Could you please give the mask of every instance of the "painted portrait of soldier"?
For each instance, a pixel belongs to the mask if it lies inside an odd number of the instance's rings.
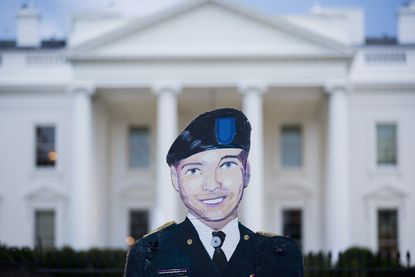
[[[293,239],[268,233],[253,232],[242,224],[238,218],[238,208],[245,189],[249,184],[250,172],[249,158],[251,126],[245,115],[239,110],[227,108],[210,111],[200,115],[191,121],[175,140],[167,154],[166,161],[170,168],[172,184],[188,210],[185,220],[178,224],[171,222],[144,236],[129,250],[124,276],[286,276],[303,276],[303,261],[300,249]]]

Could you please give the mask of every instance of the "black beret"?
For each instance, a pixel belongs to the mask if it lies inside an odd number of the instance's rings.
[[[175,164],[181,160],[200,152],[210,150],[224,148],[239,148],[249,152],[250,146],[250,140],[251,126],[245,115],[239,110],[228,108],[219,109],[204,113],[193,119],[179,135],[169,149],[166,159],[169,166]]]

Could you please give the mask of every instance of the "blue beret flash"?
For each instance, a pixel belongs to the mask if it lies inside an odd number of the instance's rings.
[[[221,145],[225,145],[230,144],[233,140],[235,136],[236,130],[235,118],[234,118],[228,117],[230,118],[218,118],[216,119],[215,130],[216,138],[217,142]]]
[[[249,152],[250,146],[250,140],[251,126],[245,115],[241,111],[234,109],[226,108],[211,111],[200,115],[191,121],[188,125],[178,136],[170,148],[166,158],[168,165],[177,164],[181,160],[197,153],[210,150],[224,148],[239,148]]]

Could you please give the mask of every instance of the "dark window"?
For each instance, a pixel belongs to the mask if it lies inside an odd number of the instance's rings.
[[[35,211],[35,246],[38,248],[53,248],[55,245],[55,212],[50,210],[44,210],[40,211]]]
[[[295,239],[300,248],[302,247],[302,211],[298,209],[288,209],[283,211],[283,234],[292,238]]]
[[[302,167],[302,134],[300,126],[283,126],[281,129],[281,162],[283,167]]]
[[[397,128],[396,124],[377,124],[377,165],[395,165],[397,162]]]
[[[382,209],[378,211],[378,240],[379,250],[380,254],[384,256],[391,255],[393,256],[397,254],[398,248],[398,221],[397,214],[398,216],[397,210],[393,209]]]
[[[36,165],[40,167],[51,167],[55,166],[57,158],[55,143],[55,127],[51,126],[36,126]]]
[[[138,239],[142,237],[144,235],[148,233],[148,229],[149,221],[148,211],[144,210],[134,210],[130,211],[130,216],[129,220],[130,224],[129,223],[130,229],[130,236],[134,238],[134,239]]]
[[[129,166],[133,168],[144,167],[148,167],[150,158],[150,137],[148,128],[138,127],[131,127],[129,131]]]

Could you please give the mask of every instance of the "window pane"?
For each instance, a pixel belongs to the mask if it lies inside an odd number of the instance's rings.
[[[387,209],[383,210],[378,210],[378,240],[379,250],[380,254],[384,256],[391,255],[396,255],[398,248],[398,229],[397,214],[397,210],[392,210]]]
[[[130,236],[134,238],[136,240],[140,238],[144,235],[148,233],[149,218],[148,217],[148,211],[140,210],[133,210],[131,211],[130,212],[130,220],[129,218],[130,226]]]
[[[300,248],[302,247],[302,211],[298,209],[289,209],[283,211],[283,234],[292,238],[296,240]]]
[[[302,139],[301,128],[298,126],[283,126],[281,130],[281,155],[282,153],[281,160],[283,167],[302,167]]]
[[[130,167],[134,168],[141,167],[149,167],[150,149],[150,139],[149,132],[148,128],[144,128],[132,127],[129,132],[129,163]]]
[[[47,248],[53,248],[55,245],[55,215],[54,211],[35,211],[35,243],[36,247]]]
[[[397,129],[396,124],[377,124],[377,163],[380,165],[395,165],[397,161]]]
[[[56,162],[57,155],[55,145],[55,127],[49,126],[37,126],[36,129],[36,166],[44,166],[51,167],[55,166]]]

